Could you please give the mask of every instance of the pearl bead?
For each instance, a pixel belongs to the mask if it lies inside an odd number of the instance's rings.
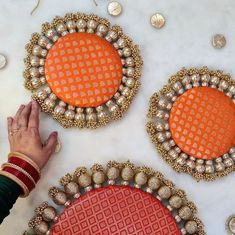
[[[97,118],[95,113],[91,113],[86,116],[86,120],[91,122],[95,122]]]
[[[40,56],[43,49],[38,45],[35,45],[32,50],[32,54],[36,56]]]
[[[56,203],[54,204],[61,205],[65,205],[67,201],[67,197],[65,193],[66,192],[60,191],[57,193],[56,194],[53,198],[53,201]]]
[[[186,86],[185,84],[185,89],[188,90],[190,90],[193,86],[191,84],[187,84]]]
[[[53,93],[52,92],[49,96],[50,99],[55,100],[57,99],[57,96]]]
[[[142,185],[146,184],[148,178],[147,178],[146,174],[142,172],[138,172],[135,176],[135,181],[138,186],[144,186]]]
[[[67,110],[65,113],[65,117],[70,120],[74,119],[75,113],[73,110]]]
[[[200,80],[200,75],[199,74],[195,74],[191,76],[191,79],[193,83],[198,83]]]
[[[48,98],[44,101],[44,102],[46,106],[50,107],[48,108],[53,108],[55,105],[55,101]]]
[[[212,78],[211,76],[211,80],[210,83],[215,86],[219,84],[220,79],[218,77],[214,76]]]
[[[117,39],[118,35],[115,31],[109,31],[107,36],[111,38],[113,41]]]
[[[133,77],[134,75],[134,68],[130,67],[128,67],[126,71],[127,76],[129,77]]]
[[[203,173],[205,170],[205,166],[201,164],[196,164],[196,166],[195,170],[199,173]]]
[[[167,151],[169,151],[171,148],[171,146],[169,142],[164,142],[163,144],[162,142],[162,147]]]
[[[42,100],[44,100],[47,96],[47,92],[45,90],[41,90],[36,93],[37,97],[41,99]]]
[[[78,30],[79,28],[79,32],[84,32],[87,24],[85,20],[81,19],[80,18],[77,22],[77,25],[76,23]]]
[[[108,31],[108,27],[102,24],[99,24],[97,28],[97,30],[101,35],[105,35]]]
[[[135,63],[134,62],[134,61],[133,57],[127,57],[125,63],[128,67],[133,67]]]
[[[131,54],[131,49],[127,47],[124,47],[122,52],[125,57],[129,57]]]
[[[124,48],[126,46],[126,42],[125,39],[121,38],[119,38],[117,42],[117,43],[119,47],[120,48]]]
[[[122,93],[123,96],[128,97],[130,93],[130,91],[129,87],[124,87],[124,88],[121,93]]]
[[[205,165],[205,172],[209,174],[215,173],[214,172],[214,166],[212,165]]]
[[[97,22],[94,20],[89,20],[87,23],[87,27],[94,30],[94,28],[95,30],[97,26]]]
[[[50,43],[49,39],[44,36],[41,36],[38,41],[38,44],[42,47],[46,48],[49,43]]]
[[[40,73],[39,74],[39,69],[35,67],[31,67],[29,70],[29,72],[32,78],[33,77],[38,77]]]
[[[124,167],[121,172],[121,176],[124,181],[128,181],[132,179],[134,175],[134,170],[132,168],[128,167]]]
[[[110,180],[114,180],[118,178],[120,173],[119,169],[115,167],[110,167],[107,171],[107,176]]]
[[[64,108],[60,106],[56,106],[54,110],[55,113],[58,114],[62,114],[66,111],[65,110]]]
[[[134,79],[129,77],[126,81],[126,85],[131,88],[133,88],[135,84],[135,80]]]
[[[148,183],[148,187],[152,190],[156,190],[160,187],[161,183],[159,179],[155,176],[153,176],[149,178]]]
[[[205,83],[208,83],[210,80],[210,75],[209,74],[205,74],[201,76],[201,81]]]
[[[35,230],[36,234],[42,234],[43,235],[47,233],[49,228],[48,224],[44,221],[39,221],[41,222],[34,227],[34,232]]]
[[[63,23],[59,23],[56,27],[57,32],[64,36],[66,31],[67,31],[67,28],[65,24]]]
[[[168,119],[165,117],[167,117],[170,115],[167,116],[167,113],[162,110],[157,110],[156,115],[157,118],[162,119]]]
[[[70,196],[73,196],[79,192],[79,187],[77,183],[73,182],[70,182],[64,186],[64,189],[66,193]]]
[[[87,173],[80,175],[78,178],[78,182],[80,186],[85,188],[86,187],[90,186],[92,182],[91,180],[91,176],[88,174]]]
[[[232,159],[230,158],[228,158],[223,161],[223,162],[226,167],[229,167],[234,165],[234,163]]]
[[[182,219],[186,220],[190,219],[191,215],[192,217],[192,212],[190,208],[188,206],[184,206],[180,208],[179,211],[179,215]]]
[[[196,164],[195,165],[195,161],[191,160],[188,160],[186,163],[186,164],[190,169],[194,169]]]
[[[109,109],[111,112],[115,112],[119,110],[118,106],[116,105],[111,105],[109,108]]]
[[[191,80],[192,79],[188,76],[184,76],[184,78],[182,80],[182,84],[185,85],[190,84]]]
[[[105,180],[105,176],[104,172],[100,171],[96,172],[92,175],[92,176],[94,183],[98,185],[103,184]]]
[[[40,79],[35,77],[30,80],[32,85],[33,85],[34,88],[36,88],[40,86]]]
[[[233,96],[235,93],[235,85],[234,87],[233,85],[229,87],[228,90]]]
[[[120,105],[122,105],[126,100],[127,99],[123,96],[120,96],[117,100],[117,104]]]
[[[179,82],[175,82],[177,83],[174,83],[172,87],[178,94],[182,94],[184,91],[182,87],[182,84]]]
[[[174,208],[179,209],[183,203],[183,202],[182,198],[176,195],[173,195],[169,200],[169,202],[170,206]]]
[[[174,96],[175,96],[175,92],[172,90],[166,94],[166,98],[170,99],[171,101]]]
[[[198,229],[197,227],[197,223],[194,221],[188,221],[187,223],[186,221],[185,228],[187,232],[187,233],[192,234],[196,233]]]
[[[56,32],[55,29],[50,29],[46,32],[46,36],[54,42],[58,40],[59,37],[58,37]]]
[[[45,73],[44,67],[39,67],[38,70],[41,75],[44,75]]]
[[[172,150],[169,150],[168,154],[174,161],[177,157],[178,159],[178,154],[175,150],[171,149]]]
[[[66,22],[67,28],[68,28],[70,33],[72,33],[76,32],[76,23],[74,21],[70,20]]]
[[[177,163],[181,166],[183,166],[185,163],[185,159],[181,157],[179,157],[176,159],[176,163]]]
[[[217,162],[215,165],[216,172],[217,171],[219,172],[224,171],[225,167],[225,165],[221,162]]]
[[[162,186],[158,191],[159,196],[163,199],[168,199],[171,195],[171,189],[167,186]]]
[[[42,216],[45,221],[49,222],[55,219],[57,215],[55,208],[51,207],[53,206],[49,206],[43,210]]]
[[[166,135],[162,132],[160,132],[156,134],[157,140],[161,143],[165,141],[166,139]]]
[[[40,58],[36,56],[31,56],[30,59],[30,64],[35,67],[39,66],[40,60]]]
[[[221,81],[220,81],[219,85],[219,89],[222,90],[222,91],[227,89],[229,85],[227,81],[223,80]]]
[[[164,129],[164,123],[160,121],[157,121],[155,124],[155,129],[156,127],[157,131],[163,131]]]
[[[78,121],[84,121],[85,119],[85,114],[81,113],[77,113],[76,115],[75,113],[75,120]]]

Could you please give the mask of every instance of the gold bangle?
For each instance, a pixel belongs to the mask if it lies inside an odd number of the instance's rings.
[[[7,167],[11,167],[19,171],[24,174],[32,181],[35,186],[36,186],[36,183],[32,176],[22,168],[14,164],[10,163],[4,163],[3,165],[2,163],[2,168]]]
[[[17,157],[26,161],[34,167],[37,171],[40,176],[40,169],[36,163],[31,159],[27,156],[26,155],[19,152],[10,152],[8,155],[8,159],[11,157]]]
[[[8,172],[4,171],[0,171],[0,175],[2,175],[12,180],[19,185],[22,189],[24,193],[24,194],[19,195],[22,197],[23,197],[23,198],[28,196],[29,195],[29,191],[26,185],[20,180],[15,176]]]

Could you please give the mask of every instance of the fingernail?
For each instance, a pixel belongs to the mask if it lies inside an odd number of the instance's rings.
[[[32,103],[32,105],[36,107],[38,103],[36,103],[38,102],[33,100]]]
[[[58,132],[56,131],[52,133],[54,134],[52,135],[58,136]]]
[[[24,108],[26,106],[22,104],[21,107],[22,108]]]

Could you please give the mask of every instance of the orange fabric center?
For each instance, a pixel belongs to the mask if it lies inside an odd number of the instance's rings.
[[[203,159],[207,159],[207,160],[216,158],[226,153],[235,143],[235,105],[232,100],[223,93],[215,89],[207,87],[197,87],[189,90],[179,97],[177,99],[173,105],[170,114],[169,124],[172,137],[181,150],[190,155],[196,158]]]
[[[48,83],[55,95],[66,103],[79,107],[96,107],[104,103],[114,96],[120,85],[122,77],[122,65],[120,57],[114,47],[104,39],[96,35],[88,33],[72,33],[60,38],[50,49],[46,58],[45,67],[45,74]]]

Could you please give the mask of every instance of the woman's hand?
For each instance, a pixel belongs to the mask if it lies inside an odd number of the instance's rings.
[[[10,145],[11,153],[16,151],[26,155],[30,158],[41,168],[46,164],[50,156],[54,153],[57,143],[57,132],[51,133],[46,142],[42,143],[39,131],[39,106],[36,101],[32,101],[27,105],[21,105],[16,114],[14,118],[10,117],[8,119],[8,133]]]

